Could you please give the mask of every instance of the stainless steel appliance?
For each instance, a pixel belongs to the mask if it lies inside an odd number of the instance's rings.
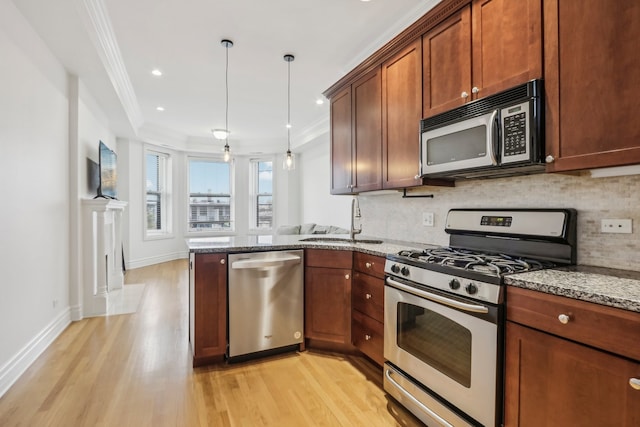
[[[228,355],[229,359],[240,356],[244,356],[275,349],[286,350],[289,346],[293,347],[303,342],[304,324],[303,263],[303,250],[257,252],[232,254],[228,256],[229,269],[228,274],[228,297],[229,335]]]
[[[533,80],[525,84],[506,91],[471,102],[453,110],[421,120],[420,161],[420,175],[431,177],[470,178],[504,176],[544,171],[544,124],[543,117],[544,105],[542,80]]]
[[[403,251],[387,257],[385,265],[384,389],[429,426],[500,426],[502,418],[504,302],[503,275],[576,263],[576,211],[571,209],[526,210],[454,209],[448,213],[445,231],[450,234],[450,246]]]

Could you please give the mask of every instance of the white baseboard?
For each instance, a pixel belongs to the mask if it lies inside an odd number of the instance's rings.
[[[16,355],[0,368],[0,397],[2,397],[7,391],[52,342],[62,333],[71,322],[71,312],[69,307],[54,319],[22,348]]]
[[[126,269],[133,269],[147,266],[180,259],[184,259],[188,258],[188,251],[181,251],[167,254],[144,258],[133,260],[126,262]]]

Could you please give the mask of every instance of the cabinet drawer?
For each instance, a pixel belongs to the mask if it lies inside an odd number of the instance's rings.
[[[358,271],[372,275],[379,278],[384,279],[384,272],[385,258],[378,256],[366,254],[358,252],[354,252],[354,269]]]
[[[352,287],[352,302],[353,308],[369,316],[378,321],[382,322],[384,317],[384,283],[382,279],[358,272],[354,272]]]
[[[309,267],[324,267],[342,269],[352,269],[352,252],[350,251],[329,250],[321,249],[307,249],[305,252],[305,265]]]
[[[352,316],[352,342],[354,346],[380,365],[384,364],[384,354],[383,356],[384,343],[383,339],[384,333],[383,323],[373,319],[354,309]]]
[[[507,319],[534,328],[637,360],[640,360],[640,347],[638,343],[640,336],[640,314],[629,311],[529,290],[507,286]],[[569,317],[565,318],[566,324],[560,321],[562,315]]]

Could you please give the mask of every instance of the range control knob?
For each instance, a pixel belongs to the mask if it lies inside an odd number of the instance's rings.
[[[453,279],[449,282],[449,286],[452,290],[456,290],[460,288],[460,283],[457,279]]]
[[[472,283],[469,283],[465,288],[468,294],[472,295],[477,293],[478,291],[478,289],[476,285]]]
[[[401,272],[402,275],[405,276],[409,276],[410,272],[409,268],[405,266],[406,267],[402,267]]]
[[[391,267],[391,271],[396,274],[400,272],[400,268],[399,265],[395,264],[394,263]]]

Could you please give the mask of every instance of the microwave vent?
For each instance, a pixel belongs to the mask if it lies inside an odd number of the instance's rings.
[[[450,123],[484,114],[488,111],[529,97],[538,97],[542,92],[542,80],[533,80],[527,83],[499,93],[491,96],[467,103],[460,107],[422,120],[421,127],[422,132]]]

